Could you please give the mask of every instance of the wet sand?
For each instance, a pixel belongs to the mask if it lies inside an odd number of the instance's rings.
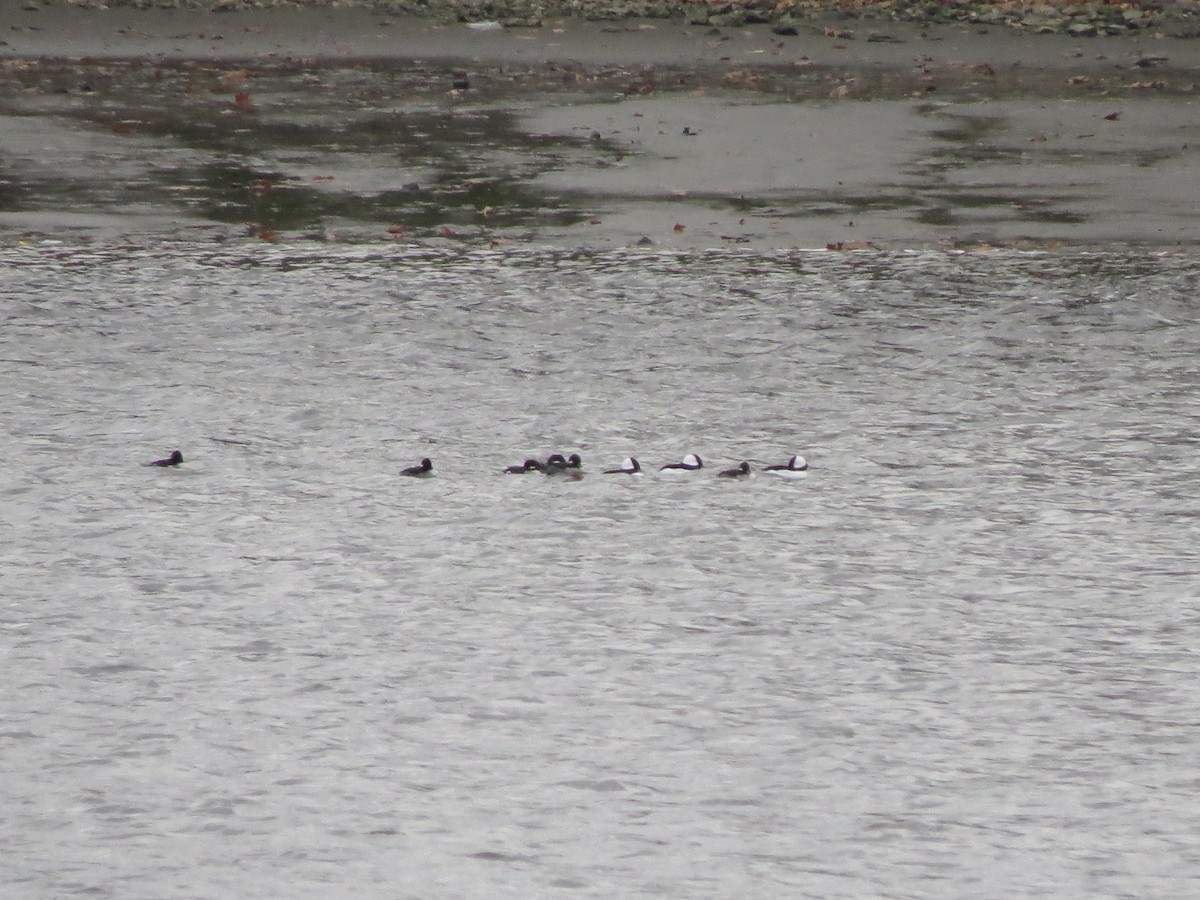
[[[752,247],[1196,244],[1199,219],[1192,196],[1200,161],[1200,42],[1142,35],[1097,39],[1025,34],[963,26],[818,24],[783,37],[764,27],[717,29],[666,22],[591,23],[569,20],[545,28],[490,30],[386,17],[370,10],[106,11],[56,8],[13,11],[0,53],[0,236],[7,240],[49,235],[364,240],[579,246]]]

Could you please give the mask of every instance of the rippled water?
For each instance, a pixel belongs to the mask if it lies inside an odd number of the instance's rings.
[[[0,636],[6,666],[0,720],[3,897],[813,897],[1193,897],[1200,870],[1197,486],[1200,266],[1195,256],[1095,254],[403,254],[371,248],[45,246],[0,249],[3,499]],[[580,482],[496,475],[504,465],[553,451],[580,451],[591,474],[632,453],[654,468],[694,450],[715,468],[806,455],[814,468],[806,481],[586,477]],[[422,482],[395,474],[428,455],[440,477]],[[179,470],[141,467],[178,446],[188,460]]]

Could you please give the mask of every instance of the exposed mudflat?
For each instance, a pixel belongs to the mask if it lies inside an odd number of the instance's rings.
[[[1200,230],[1192,196],[1200,144],[1200,43],[1145,34],[1096,40],[956,26],[811,26],[785,37],[764,26],[719,29],[668,22],[589,23],[570,19],[541,29],[504,29],[388,18],[373,10],[104,11],[56,8],[13,11],[0,62],[0,233],[18,237],[59,233],[328,239],[613,246],[644,242],[673,247],[902,246],[1001,244],[1193,244]]]

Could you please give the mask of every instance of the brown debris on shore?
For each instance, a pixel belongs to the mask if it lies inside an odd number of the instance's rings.
[[[537,27],[557,18],[574,17],[592,20],[655,19],[683,19],[690,24],[729,27],[751,24],[770,24],[782,35],[821,20],[860,20],[865,23],[895,21],[931,24],[965,23],[982,27],[1004,27],[1035,33],[1054,33],[1085,37],[1147,32],[1176,37],[1200,37],[1200,0],[920,0],[674,0],[41,0],[42,5],[67,5],[95,8],[186,8],[222,12],[266,8],[354,6],[372,8],[391,15],[440,18],[470,22],[492,21],[507,27]]]

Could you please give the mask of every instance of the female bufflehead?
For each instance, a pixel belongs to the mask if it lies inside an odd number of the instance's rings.
[[[636,458],[630,457],[623,461],[620,468],[615,469],[605,470],[603,474],[616,474],[641,475],[642,473],[640,464]]]
[[[688,454],[681,462],[677,463],[668,464],[661,467],[660,471],[663,472],[673,473],[697,471],[703,467],[703,463],[700,457],[695,454]]]
[[[718,473],[719,477],[735,478],[749,475],[751,470],[748,462],[743,461],[738,467],[725,470]]]
[[[801,456],[797,455],[793,455],[786,465],[773,465],[765,467],[763,471],[772,475],[789,478],[797,478],[807,476],[808,465],[805,459]]]
[[[400,472],[400,476],[415,477],[429,477],[433,475],[432,464],[430,458],[423,458],[419,465],[406,468]]]
[[[545,465],[534,459],[530,458],[525,460],[523,464],[510,466],[504,469],[504,474],[525,474],[531,472],[545,472]]]
[[[160,459],[146,464],[147,466],[162,467],[174,467],[179,465],[185,461],[180,450],[174,450],[168,458]]]
[[[565,475],[577,479],[582,478],[582,461],[579,453],[573,453],[565,460],[561,454],[554,454],[547,461],[544,474],[551,475]]]

